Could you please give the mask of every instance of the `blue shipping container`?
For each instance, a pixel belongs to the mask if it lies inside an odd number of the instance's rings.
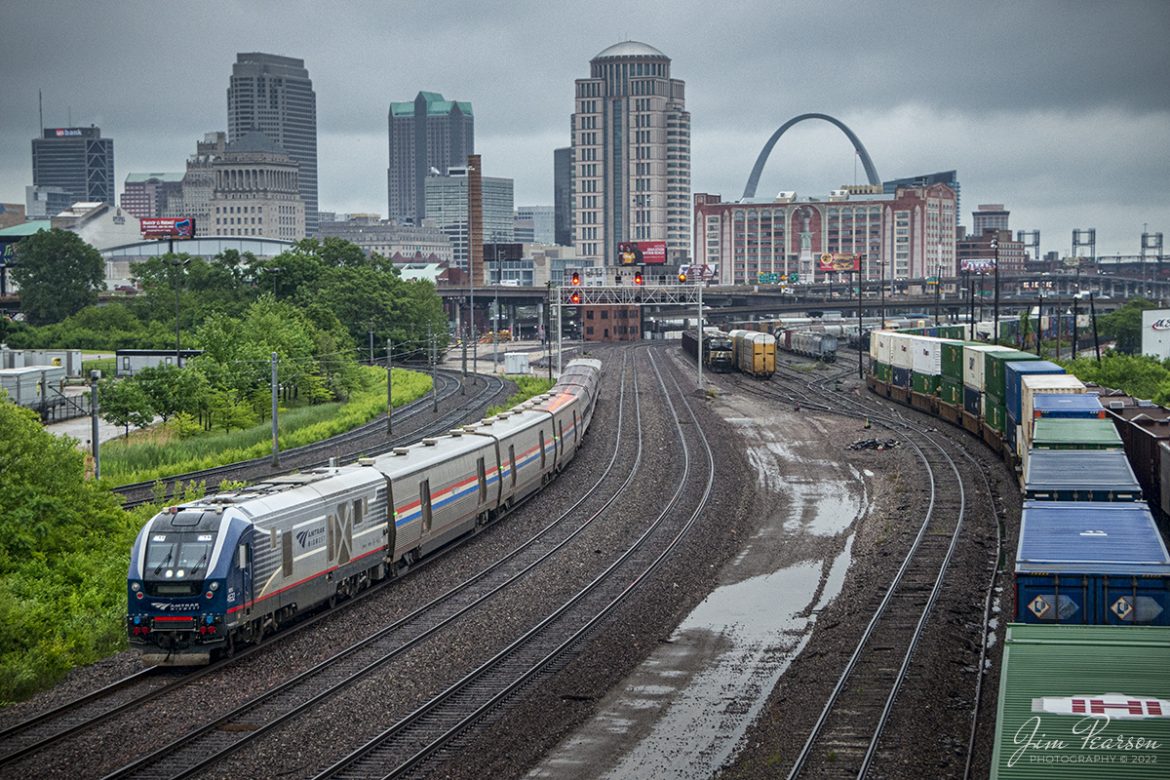
[[[1016,620],[1027,623],[1055,623],[1170,626],[1170,557],[1145,502],[1120,503],[1052,502],[1025,501],[1023,510],[1015,571]]]
[[[963,404],[965,412],[978,417],[981,413],[981,401],[982,393],[976,388],[964,384],[963,389]]]
[[[1059,450],[1031,449],[1028,454],[1024,476],[1026,499],[1049,501],[1081,502],[1086,501],[1118,501],[1127,502],[1140,501],[1142,497],[1140,486],[1124,452],[1120,450]]]
[[[1022,412],[1021,402],[1022,376],[1034,374],[1062,374],[1066,372],[1058,365],[1049,361],[1016,361],[1005,364],[1005,404],[1009,418],[1019,423]]]
[[[1097,394],[1067,394],[1045,393],[1035,395],[1033,399],[1034,417],[1047,417],[1071,419],[1103,419],[1107,416]]]
[[[892,375],[893,385],[900,387],[907,388],[911,388],[912,370],[907,368],[900,368],[895,366],[892,370]]]

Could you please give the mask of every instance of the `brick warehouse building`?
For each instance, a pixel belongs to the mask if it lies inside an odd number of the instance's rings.
[[[595,342],[599,341],[610,342],[639,341],[641,337],[641,315],[640,308],[617,305],[593,305],[581,307],[581,335],[583,340]]]
[[[720,284],[756,284],[763,273],[787,274],[798,273],[801,284],[821,281],[816,260],[824,253],[862,255],[861,270],[866,280],[922,278],[940,273],[949,277],[957,274],[955,247],[956,225],[956,195],[946,184],[934,184],[922,187],[899,187],[892,195],[866,185],[835,189],[827,199],[798,199],[795,193],[782,193],[773,201],[723,202],[720,195],[701,193],[694,194],[694,263],[718,267]]]

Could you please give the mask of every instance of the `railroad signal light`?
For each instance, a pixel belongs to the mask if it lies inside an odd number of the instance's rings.
[[[687,274],[684,272],[678,272],[678,279],[679,283],[686,283],[687,279]]]
[[[580,286],[580,276],[579,272],[574,271],[571,276],[571,286]]]
[[[634,273],[634,284],[640,286],[644,284],[644,278],[642,272],[639,271]]]
[[[570,295],[569,300],[571,304],[576,305],[581,304],[581,296],[579,291],[573,291]]]

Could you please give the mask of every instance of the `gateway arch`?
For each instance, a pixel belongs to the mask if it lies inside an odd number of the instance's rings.
[[[761,151],[752,170],[744,191],[742,198],[746,200],[755,197],[761,174],[771,152],[778,139],[792,126],[807,119],[821,119],[834,125],[844,133],[853,145],[863,164],[869,184],[878,186],[882,184],[875,167],[863,144],[850,128],[834,117],[819,113],[806,113],[792,118],[779,127],[770,138]]]

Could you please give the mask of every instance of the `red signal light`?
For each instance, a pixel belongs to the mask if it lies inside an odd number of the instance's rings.
[[[573,272],[571,278],[571,285],[576,286],[580,286],[580,276],[579,272]]]
[[[581,296],[579,292],[573,291],[570,296],[570,303],[575,305],[580,304],[581,300]]]
[[[634,276],[634,281],[635,285],[644,285],[644,278],[642,272],[636,272]]]
[[[687,280],[687,274],[681,271],[678,275],[678,281],[681,283],[685,283]]]

